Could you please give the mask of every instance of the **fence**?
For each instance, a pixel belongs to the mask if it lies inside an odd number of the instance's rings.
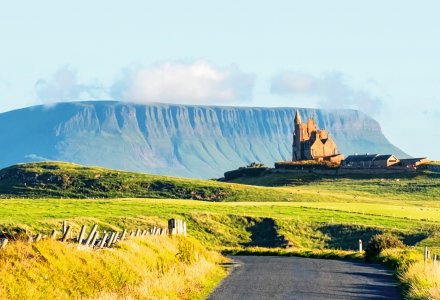
[[[431,252],[428,247],[424,247],[424,260],[425,262],[429,262],[432,259],[433,264],[436,265],[437,265],[437,258],[438,260],[437,254],[431,254]],[[362,240],[359,240],[359,253],[362,253],[363,251],[363,247]]]
[[[432,259],[432,260],[435,266],[437,263],[437,254],[431,254],[431,252],[428,247],[424,247],[424,261],[427,262]]]
[[[138,228],[135,230],[129,232],[125,229],[120,232],[118,231],[108,231],[104,230],[102,234],[97,230],[99,226],[95,223],[87,234],[86,229],[86,225],[82,225],[80,228],[79,234],[74,238],[72,227],[68,225],[67,221],[63,221],[61,229],[61,237],[57,238],[59,234],[58,230],[53,230],[49,236],[40,233],[35,235],[30,235],[28,241],[31,242],[37,242],[43,239],[61,240],[63,242],[72,242],[89,247],[100,249],[105,247],[110,248],[118,242],[124,240],[128,237],[140,237],[148,235],[164,236],[169,235],[183,235],[185,238],[187,234],[186,226],[186,222],[178,219],[170,219],[168,222],[168,228],[153,227],[149,229]],[[4,238],[0,240],[0,250],[5,248],[8,243],[8,239]]]

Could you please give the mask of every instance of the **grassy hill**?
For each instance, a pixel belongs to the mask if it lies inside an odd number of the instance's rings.
[[[356,202],[363,200],[378,201],[384,198],[387,200],[424,200],[422,201],[436,200],[440,198],[440,173],[423,170],[419,170],[414,172],[398,173],[385,173],[372,175],[366,174],[334,175],[329,175],[309,173],[284,172],[276,173],[265,173],[261,176],[245,176],[229,181],[229,182],[247,185],[287,188],[300,194],[307,193],[326,194],[332,199],[336,198],[350,200]]]
[[[240,200],[253,201],[286,201],[293,200],[292,195],[286,191],[225,183],[221,183],[214,180],[204,180],[190,179],[121,171],[95,167],[87,167],[69,163],[59,162],[42,162],[36,163],[19,164],[0,170],[0,198],[116,198],[155,198],[190,199],[212,201],[236,201]]]
[[[421,200],[425,203],[440,198],[440,174],[423,170],[411,173],[372,175],[352,175],[338,176],[310,174],[300,174],[292,172],[280,173],[271,173],[260,176],[247,176],[239,178],[231,182],[219,182],[215,180],[201,180],[121,171],[95,167],[89,167],[63,162],[43,162],[35,163],[19,164],[0,170],[0,198],[154,198],[187,199],[211,201],[228,201],[281,202],[286,201],[319,202],[326,201],[381,202],[384,198],[386,201],[393,200],[412,201]]]

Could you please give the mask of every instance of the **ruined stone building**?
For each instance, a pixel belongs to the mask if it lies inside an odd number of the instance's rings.
[[[307,123],[302,123],[302,121],[298,111],[297,110],[294,121],[293,148],[292,161],[309,160],[325,160],[339,162],[345,157],[338,153],[337,145],[333,140],[327,130],[318,129],[316,123],[312,117],[308,119]]]

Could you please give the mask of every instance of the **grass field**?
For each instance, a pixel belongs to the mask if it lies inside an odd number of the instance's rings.
[[[22,227],[34,232],[43,231],[47,233],[61,224],[62,220],[68,220],[77,231],[82,223],[87,224],[97,223],[104,229],[120,229],[125,228],[132,230],[139,226],[166,226],[166,220],[173,217],[180,217],[187,220],[189,233],[213,248],[244,246],[258,239],[257,232],[252,237],[252,231],[262,231],[259,235],[266,235],[275,240],[278,235],[282,235],[289,245],[300,247],[321,248],[327,247],[348,249],[355,248],[359,237],[367,238],[378,231],[390,230],[397,233],[413,245],[425,238],[434,236],[439,224],[438,219],[439,208],[426,210],[410,204],[374,204],[362,203],[358,205],[338,202],[292,202],[286,203],[274,202],[270,203],[264,202],[257,203],[249,202],[206,202],[190,200],[158,199],[107,199],[103,200],[55,199],[35,199],[29,200],[9,199],[0,201],[0,213],[1,225],[5,228]],[[254,246],[263,246],[256,241]]]
[[[187,222],[189,235],[197,239],[207,248],[231,253],[292,255],[321,257],[359,258],[355,252],[360,238],[366,244],[375,233],[390,232],[398,236],[419,258],[423,246],[429,246],[433,254],[440,254],[440,174],[426,171],[400,174],[385,174],[381,176],[320,176],[309,174],[280,173],[257,177],[246,177],[238,179],[233,183],[208,180],[195,180],[124,172],[59,163],[43,163],[17,166],[0,171],[0,231],[3,235],[14,238],[15,234],[23,231],[49,234],[52,229],[60,228],[62,220],[67,220],[77,234],[82,223],[90,226],[95,223],[99,225],[99,229],[133,230],[138,227],[166,226],[168,218],[181,218]],[[401,269],[402,278],[415,286],[410,290],[418,295],[418,289],[427,293],[420,285],[413,269]],[[431,295],[436,295],[438,282],[434,280],[429,285]],[[395,261],[406,257],[402,254]]]
[[[64,220],[71,222],[76,230],[83,223],[88,224],[97,223],[105,229],[133,229],[137,226],[166,225],[166,220],[173,217],[182,217],[189,223],[189,232],[212,248],[276,245],[316,248],[336,248],[349,249],[356,246],[358,238],[367,239],[376,232],[392,231],[399,235],[410,245],[427,243],[437,248],[437,233],[440,221],[440,174],[426,171],[399,174],[336,176],[291,173],[276,173],[255,177],[245,177],[237,179],[238,183],[225,183],[208,180],[196,180],[135,173],[81,166],[64,163],[51,162],[17,165],[0,171],[0,196],[16,198],[0,200],[0,225],[5,229],[16,227],[34,231],[50,231]],[[70,195],[83,196],[89,199],[59,199]],[[46,193],[51,198],[37,197]],[[202,199],[206,201],[195,201],[190,198]],[[33,199],[16,199],[21,196]],[[152,199],[162,197],[175,199]],[[105,199],[98,196],[105,194]]]

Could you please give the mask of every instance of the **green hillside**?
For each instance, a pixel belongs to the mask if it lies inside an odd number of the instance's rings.
[[[230,182],[248,185],[284,188],[300,194],[316,194],[315,198],[322,198],[323,193],[331,199],[345,199],[351,201],[357,202],[365,200],[372,201],[381,201],[381,199],[392,200],[420,200],[427,201],[440,199],[440,173],[428,171],[423,169],[412,172],[398,173],[386,173],[371,175],[365,174],[337,175],[327,175],[311,173],[284,172],[276,173],[266,173],[260,176],[246,176],[235,179]]]
[[[300,174],[292,172],[280,173],[271,173],[256,177],[248,176],[239,178],[231,182],[221,182],[214,180],[201,180],[121,171],[95,167],[87,167],[69,163],[57,162],[43,162],[16,165],[0,170],[0,198],[154,198],[187,199],[211,201],[256,201],[261,202],[304,201],[308,202],[327,201],[381,202],[382,200],[429,201],[433,201],[440,198],[440,174],[422,170],[417,172],[398,174],[334,176],[311,174]]]
[[[214,180],[200,180],[130,172],[93,167],[87,167],[69,163],[59,162],[43,162],[35,163],[19,164],[0,170],[0,198],[130,198],[157,198],[188,199],[212,201],[283,201],[296,200],[291,194],[283,190],[262,188],[225,183],[221,183]]]

